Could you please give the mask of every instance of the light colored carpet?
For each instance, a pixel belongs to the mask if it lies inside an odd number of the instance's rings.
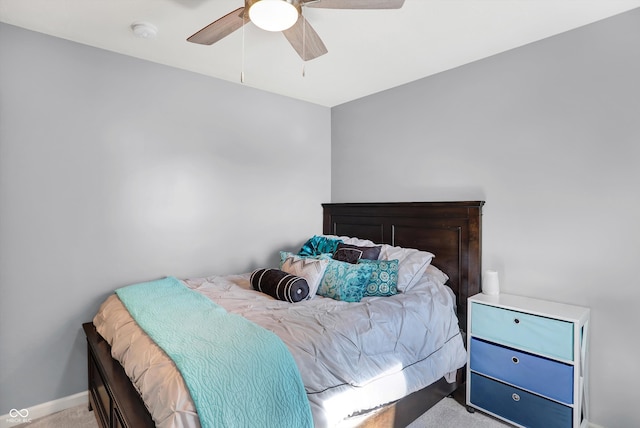
[[[412,423],[406,428],[504,428],[510,426],[494,418],[477,411],[473,413],[469,413],[464,405],[460,403],[454,398],[446,397]]]
[[[93,412],[88,412],[88,407],[86,404],[67,409],[44,417],[33,420],[29,423],[19,425],[16,427],[25,428],[99,428]]]
[[[471,413],[467,412],[466,407],[453,398],[445,398],[411,424],[407,428],[505,428],[507,425],[479,412]],[[67,409],[45,417],[37,419],[27,424],[18,425],[21,428],[99,428],[93,412],[89,412],[85,404]]]

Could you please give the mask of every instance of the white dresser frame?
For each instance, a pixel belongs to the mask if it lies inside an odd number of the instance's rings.
[[[470,350],[472,337],[483,338],[474,335],[472,328],[472,318],[473,302],[477,303],[548,318],[569,322],[573,324],[573,361],[563,361],[574,366],[573,387],[573,423],[572,428],[588,428],[589,412],[589,397],[588,354],[590,309],[583,307],[520,296],[502,293],[498,295],[488,295],[480,293],[468,298],[467,337],[467,349]],[[517,426],[522,426],[480,407],[472,405],[470,401],[470,389],[467,385],[466,396],[467,407],[470,412],[476,409]],[[466,378],[469,383],[471,378],[470,359],[470,351],[467,358]]]

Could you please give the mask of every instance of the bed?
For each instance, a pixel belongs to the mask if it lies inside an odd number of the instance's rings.
[[[427,251],[436,255],[431,264],[448,274],[447,285],[455,296],[455,309],[458,319],[458,324],[463,330],[466,325],[466,299],[480,290],[481,250],[481,221],[482,201],[464,202],[449,202],[387,203],[354,203],[324,204],[323,234],[327,236],[352,237],[390,246]],[[138,388],[131,381],[124,368],[117,359],[113,359],[111,345],[97,332],[94,323],[83,324],[88,342],[89,407],[93,410],[100,425],[104,427],[151,427],[156,426]],[[347,422],[360,426],[405,427],[445,396],[451,394],[463,381],[462,370],[458,370],[455,382],[450,376],[438,378],[432,383],[391,402],[364,411],[360,408]],[[193,288],[214,286],[206,280],[193,280],[190,284]],[[238,280],[246,282],[246,275]]]

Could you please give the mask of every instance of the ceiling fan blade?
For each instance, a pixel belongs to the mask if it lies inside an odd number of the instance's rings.
[[[290,28],[283,31],[283,33],[292,46],[303,60],[306,61],[319,57],[327,53],[327,49],[317,33],[301,14],[296,23]]]
[[[244,6],[237,9],[222,17],[200,30],[188,38],[187,41],[200,44],[210,45],[222,39],[240,28],[250,20],[244,18]]]
[[[398,9],[402,7],[405,0],[305,0],[302,4],[306,7],[337,9]]]

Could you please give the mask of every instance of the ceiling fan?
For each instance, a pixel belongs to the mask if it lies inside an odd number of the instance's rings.
[[[306,61],[316,58],[328,52],[320,37],[304,18],[302,12],[302,7],[326,8],[331,9],[398,9],[403,6],[404,0],[244,0],[245,5],[231,12],[198,31],[187,39],[190,42],[206,45],[210,45],[220,40],[237,30],[250,21],[259,27],[269,31],[281,31],[302,59]]]

